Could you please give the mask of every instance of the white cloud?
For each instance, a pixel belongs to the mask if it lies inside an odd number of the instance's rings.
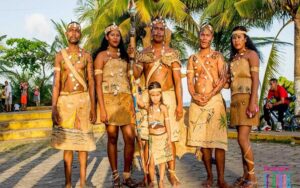
[[[35,38],[46,41],[47,42],[51,42],[53,39],[53,33],[51,33],[51,23],[49,19],[47,19],[44,15],[37,13],[35,13],[25,17],[25,29],[29,36],[33,38]]]

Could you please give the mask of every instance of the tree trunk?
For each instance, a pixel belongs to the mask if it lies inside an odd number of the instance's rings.
[[[295,115],[300,118],[300,13],[299,10],[296,16],[295,15],[294,24],[294,53],[295,57],[294,61],[295,65],[294,69],[294,73],[295,79],[294,77],[295,85],[295,93],[296,97],[295,106]]]

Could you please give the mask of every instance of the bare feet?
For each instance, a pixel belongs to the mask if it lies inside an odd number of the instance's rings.
[[[149,188],[154,188],[155,186],[155,182],[154,181],[149,183]]]
[[[220,188],[230,188],[230,186],[226,183],[228,182],[222,181],[218,181],[217,187]]]
[[[65,188],[72,188],[72,187],[71,183],[67,183],[69,184],[65,184]]]
[[[159,186],[157,187],[161,188],[164,188],[164,184],[163,180],[160,180],[159,182]]]
[[[207,188],[211,188],[213,183],[213,180],[212,179],[208,179],[204,181],[203,181],[201,185],[203,186],[201,187]]]

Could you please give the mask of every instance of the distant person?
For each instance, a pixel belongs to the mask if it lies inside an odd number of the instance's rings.
[[[271,111],[278,111],[278,122],[276,127],[276,131],[281,131],[284,126],[283,117],[284,119],[284,113],[288,108],[289,104],[289,100],[287,99],[288,95],[288,94],[285,88],[279,85],[277,80],[276,78],[272,78],[269,83],[270,85],[270,89],[268,93],[268,98],[267,96],[268,101],[264,106],[264,118],[266,122],[266,123],[262,129],[262,130],[271,129],[270,114]],[[276,102],[272,102],[272,99],[275,99]]]
[[[12,100],[12,89],[9,83],[7,82],[9,81],[5,81],[5,102],[6,110],[7,112],[11,112]]]
[[[34,93],[34,101],[36,104],[36,106],[40,106],[40,91],[38,86],[35,86]]]
[[[27,107],[27,103],[28,89],[28,84],[27,82],[23,82],[20,84],[21,94],[21,110],[25,111]]]
[[[20,110],[20,106],[17,102],[15,105],[14,103],[14,110],[15,112],[19,112]]]
[[[5,111],[5,98],[6,100],[5,91],[5,85],[1,86],[0,94],[1,100],[1,108],[2,110],[0,111]]]

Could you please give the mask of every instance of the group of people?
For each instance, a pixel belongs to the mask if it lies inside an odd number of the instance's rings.
[[[16,111],[20,111],[20,110],[24,111],[27,109],[28,97],[28,90],[29,86],[28,82],[22,82],[20,83],[21,97],[20,99],[21,109],[19,103],[15,103],[12,108],[13,99],[13,95],[12,88],[9,82],[5,80],[5,84],[6,85],[2,86],[0,94],[1,94],[1,105],[4,106],[3,111],[7,112]],[[39,87],[37,86],[35,86],[34,91],[33,101],[35,102],[36,106],[39,106],[40,104],[40,94]]]
[[[12,111],[12,90],[11,86],[8,81],[5,81],[5,85],[2,86],[1,91],[1,104],[3,107],[3,111],[10,112]]]
[[[151,34],[149,46],[138,52],[131,46],[125,49],[119,27],[113,23],[104,30],[104,37],[99,48],[91,55],[79,46],[81,35],[80,23],[72,22],[68,24],[66,34],[69,44],[67,48],[62,50],[56,55],[54,67],[54,79],[52,105],[53,130],[51,144],[54,148],[64,150],[65,182],[65,187],[71,187],[71,179],[73,151],[77,151],[80,165],[80,187],[86,187],[86,173],[88,152],[96,149],[93,133],[93,125],[96,121],[96,105],[100,112],[99,120],[105,124],[107,135],[107,153],[112,172],[112,187],[142,187],[148,185],[154,188],[155,165],[159,165],[159,187],[163,187],[166,165],[171,183],[174,187],[181,185],[179,179],[176,175],[176,151],[178,143],[183,143],[186,149],[200,152],[207,172],[207,179],[203,182],[202,187],[210,187],[214,184],[212,169],[212,154],[215,149],[215,154],[218,179],[217,185],[222,188],[229,187],[224,178],[225,160],[225,153],[228,149],[227,132],[227,121],[225,107],[220,91],[224,88],[231,88],[231,100],[230,113],[231,125],[236,127],[238,134],[238,142],[241,150],[244,173],[232,184],[237,187],[257,187],[254,165],[254,157],[250,142],[249,136],[252,126],[257,126],[259,122],[258,101],[259,67],[259,54],[248,35],[245,27],[239,25],[233,29],[231,41],[230,67],[225,61],[221,53],[213,50],[211,46],[214,34],[213,26],[205,24],[200,27],[199,38],[199,51],[189,58],[187,68],[187,75],[188,89],[192,99],[189,109],[189,123],[186,129],[181,120],[183,116],[181,73],[181,64],[178,52],[170,47],[166,41],[166,22],[160,17],[151,22]],[[134,154],[136,137],[138,141],[145,175],[145,179],[138,184],[131,176],[131,168]],[[121,130],[124,141],[124,170],[121,178],[118,171],[118,135]],[[130,80],[134,76],[136,85],[141,77],[145,77],[145,84],[139,84],[140,92],[132,93]],[[139,111],[135,113],[133,94],[137,100]]]

